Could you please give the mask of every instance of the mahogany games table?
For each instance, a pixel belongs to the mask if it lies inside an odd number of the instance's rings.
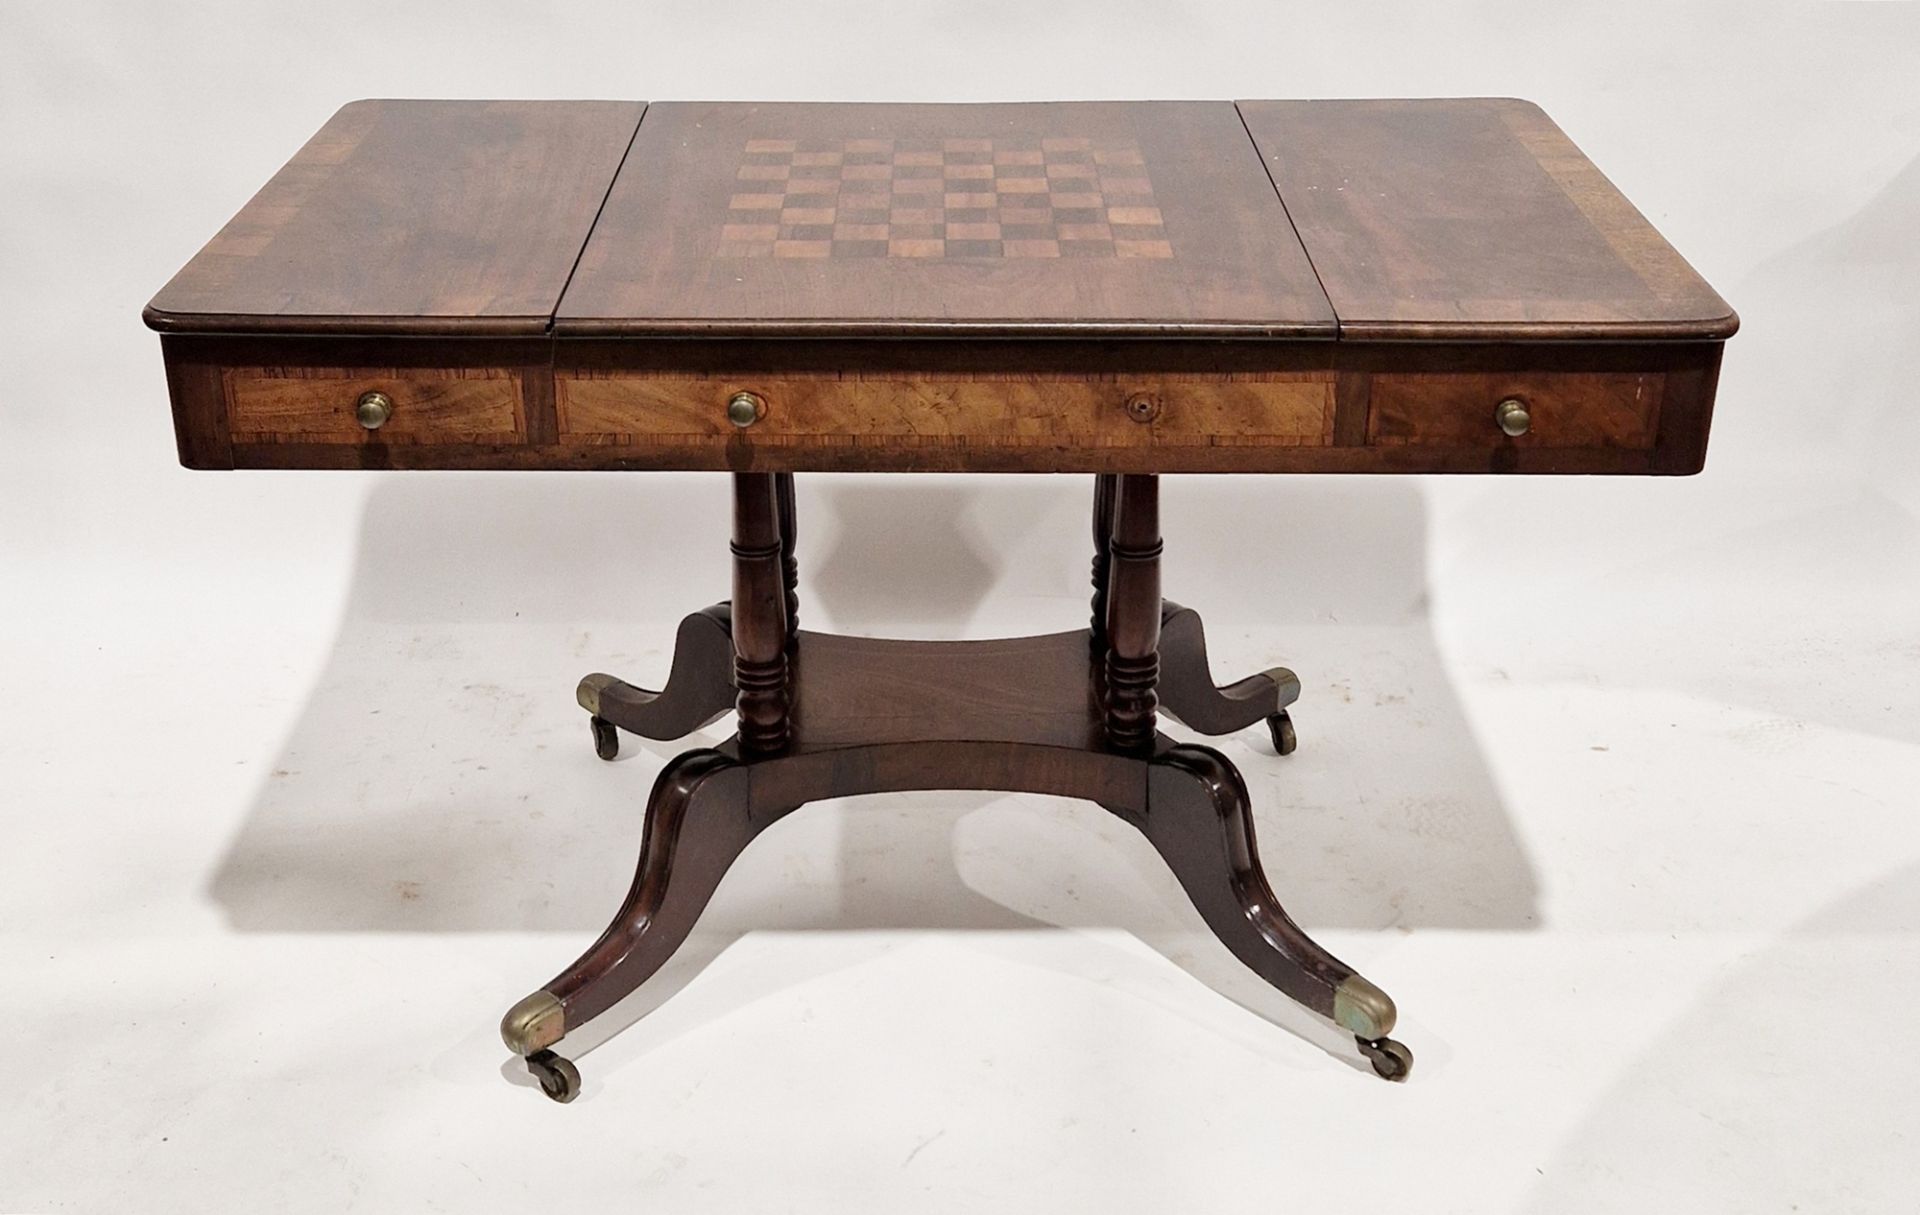
[[[1411,1064],[1388,996],[1316,944],[1284,913],[1260,870],[1245,783],[1221,753],[1158,733],[1157,711],[1213,736],[1264,723],[1284,756],[1299,682],[1283,667],[1215,687],[1196,614],[1161,597],[1158,473],[1267,472],[1688,474],[1701,468],[1721,351],[1736,316],[1536,106],[1510,99],[926,105],[364,101],[343,108],[155,298],[144,317],[161,335],[181,460],[191,468],[718,470],[733,477],[732,599],[686,617],[664,691],[590,673],[577,688],[600,756],[614,756],[621,731],[674,740],[735,711],[738,733],[672,760],[652,787],[635,883],[608,929],[578,960],[507,1013],[502,1034],[556,1100],[578,1092],[578,1071],[552,1048],[651,976],[683,941],[731,862],[759,832],[809,801],[884,790],[1021,790],[1093,800],[1143,831],[1225,945],[1276,989],[1350,1031],[1381,1076],[1404,1078]],[[1085,630],[1002,641],[921,643],[799,631],[793,473],[1003,471],[1093,474],[1092,616]]]

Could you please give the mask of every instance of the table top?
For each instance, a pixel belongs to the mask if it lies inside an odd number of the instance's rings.
[[[1417,101],[1244,102],[1238,107],[1280,190],[1346,338],[1400,340],[1423,337],[1500,340],[1582,337],[1725,338],[1738,324],[1730,308],[1536,105],[1510,98]]]
[[[937,104],[362,101],[345,106],[151,302],[144,317],[161,335],[182,461],[193,467],[841,470],[1689,473],[1702,467],[1722,345],[1738,324],[1732,311],[1536,106],[1506,98],[1436,100]]]
[[[646,107],[638,102],[358,101],[343,107],[152,301],[146,319],[162,331],[223,332],[545,334],[588,231]]]
[[[962,326],[969,333],[1222,333],[1330,337],[1335,315],[1230,102],[874,106],[855,104],[660,104],[643,123],[554,320],[560,334],[945,332]]]
[[[966,105],[364,101],[345,106],[150,304],[147,321],[165,332],[811,336],[926,335],[1144,337],[1163,335],[1399,339],[1726,338],[1737,324],[1731,310],[1534,105],[1502,98],[1450,100],[1046,103]]]

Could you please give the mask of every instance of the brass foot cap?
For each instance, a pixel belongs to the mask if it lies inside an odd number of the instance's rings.
[[[1333,1020],[1360,1038],[1370,1040],[1383,1038],[1393,1030],[1397,1015],[1394,1003],[1386,993],[1356,974],[1343,981],[1336,989],[1334,997]]]
[[[1299,678],[1291,669],[1283,667],[1271,668],[1264,673],[1276,684],[1278,707],[1285,708],[1300,700],[1302,688]]]
[[[565,1032],[565,1010],[560,1000],[547,990],[542,989],[522,999],[508,1011],[501,1023],[501,1035],[507,1047],[517,1055],[528,1056],[544,1049],[561,1039]]]
[[[581,679],[577,687],[576,698],[581,707],[594,716],[600,716],[601,693],[607,688],[620,682],[616,677],[607,674],[596,673],[588,675]]]

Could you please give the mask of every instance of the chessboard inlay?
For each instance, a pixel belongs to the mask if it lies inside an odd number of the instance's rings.
[[[1077,257],[1169,260],[1174,254],[1141,152],[1132,141],[1061,137],[1026,140],[979,138],[810,140],[758,138],[745,141],[716,251],[719,257],[1007,259]]]

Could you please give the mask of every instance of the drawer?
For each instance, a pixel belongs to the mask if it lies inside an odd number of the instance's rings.
[[[1654,445],[1666,379],[1663,373],[1581,371],[1549,373],[1377,373],[1372,376],[1367,434],[1369,445],[1472,447],[1509,444],[1522,447],[1648,449]],[[1524,433],[1513,435],[1502,429],[1502,404],[1517,401],[1526,418]]]
[[[828,374],[772,377],[757,373],[683,375],[563,372],[555,380],[558,421],[562,442],[627,445],[707,440],[798,445],[856,443],[866,438],[902,446],[970,443],[997,446],[1206,446],[1210,445],[1319,446],[1332,442],[1335,376],[1320,370],[1240,373],[1219,376],[1127,374],[1105,379],[1040,375],[851,378]],[[729,418],[729,403],[742,392],[754,394],[754,417],[744,426]]]
[[[501,368],[383,368],[241,367],[227,369],[223,376],[229,430],[235,443],[356,443],[379,442],[511,443],[524,439],[526,417],[521,373]],[[364,398],[370,409],[360,409]]]

